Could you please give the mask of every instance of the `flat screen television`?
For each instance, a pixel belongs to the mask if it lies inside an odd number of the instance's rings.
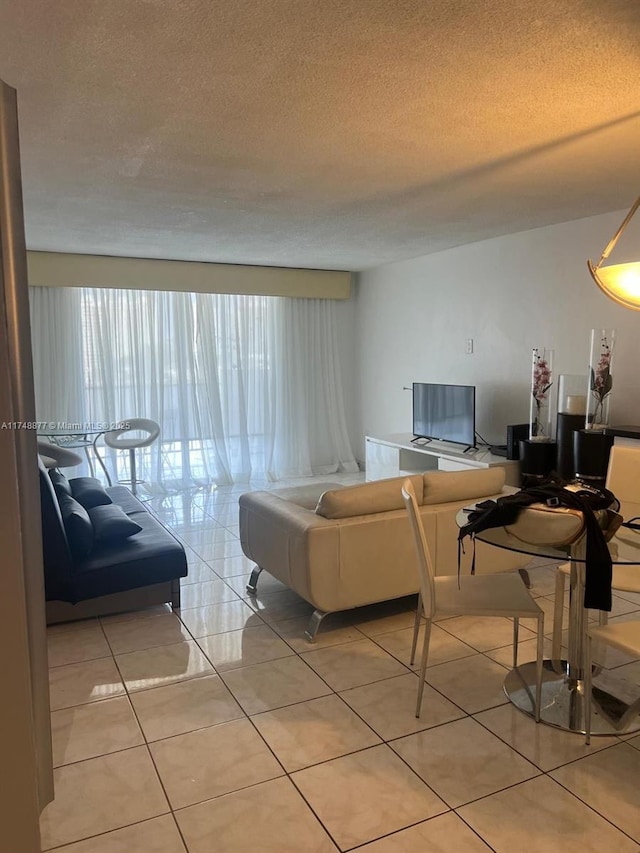
[[[423,383],[413,383],[413,433],[416,438],[425,438],[452,442],[469,446],[475,446],[475,386],[451,385]]]

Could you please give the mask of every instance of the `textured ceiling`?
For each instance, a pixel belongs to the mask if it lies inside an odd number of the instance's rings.
[[[30,249],[356,270],[493,236],[628,207],[640,190],[640,0],[0,0],[0,77],[18,89],[27,238]]]

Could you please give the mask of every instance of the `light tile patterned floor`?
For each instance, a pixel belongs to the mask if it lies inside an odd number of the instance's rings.
[[[511,660],[510,627],[506,620],[444,619],[434,626],[422,717],[414,718],[417,675],[409,666],[413,599],[328,616],[313,646],[302,635],[312,608],[263,572],[255,600],[244,591],[252,565],[242,554],[237,536],[237,498],[246,486],[207,491],[194,491],[151,502],[150,507],[185,541],[191,573],[183,582],[182,610],[172,613],[168,607],[51,627],[49,641],[56,797],[42,815],[43,849],[69,853],[250,853],[319,853],[356,849],[370,853],[478,853],[484,851],[640,851],[640,823],[637,792],[640,775],[640,736],[596,738],[585,748],[583,738],[535,723],[508,704],[501,685]],[[531,565],[532,591],[552,611],[555,567],[538,559]],[[640,618],[640,597],[623,594],[613,600],[619,618]],[[640,663],[615,655],[608,663],[638,681]],[[521,658],[536,654],[531,631],[521,629]],[[358,478],[333,476],[347,484]]]

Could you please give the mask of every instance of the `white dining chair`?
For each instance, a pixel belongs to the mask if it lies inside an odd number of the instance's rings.
[[[626,522],[640,515],[640,442],[634,442],[633,445],[616,445],[612,446],[607,472],[606,487],[613,493],[620,503],[620,512]],[[570,563],[564,563],[557,566],[554,606],[552,656],[553,660],[560,660],[561,656],[565,578],[570,575]],[[636,565],[613,565],[611,587],[613,591],[633,593],[640,593],[640,573]],[[599,622],[602,627],[608,623],[607,611],[599,611]]]
[[[585,707],[585,743],[589,745],[591,737],[592,695],[592,677],[593,645],[594,641],[600,642],[628,655],[636,658],[640,657],[640,620],[613,623],[588,627],[585,658],[585,676],[584,685]]]
[[[417,553],[420,579],[420,593],[412,647],[415,651],[420,623],[420,612],[424,611],[425,627],[420,668],[418,693],[416,707],[416,717],[420,716],[428,658],[432,621],[437,616],[450,616],[461,615],[514,618],[513,646],[513,666],[517,668],[519,618],[535,619],[537,623],[536,692],[534,702],[536,723],[540,720],[544,627],[544,613],[528,592],[519,574],[491,574],[462,577],[435,575],[432,558],[422,523],[414,490],[410,480],[406,478],[402,487],[402,496],[408,513]]]

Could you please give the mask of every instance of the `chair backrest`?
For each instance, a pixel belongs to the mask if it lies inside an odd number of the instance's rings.
[[[435,591],[433,563],[421,519],[414,489],[410,479],[406,479],[402,486],[402,495],[409,517],[417,553],[420,576],[420,584],[424,613],[427,618],[432,618],[435,611]]]
[[[105,432],[104,437],[104,441],[107,446],[117,449],[122,447],[125,448],[142,448],[150,445],[160,436],[160,425],[156,422],[152,420],[144,418],[126,419],[127,428]],[[141,432],[146,434],[136,438],[130,435],[128,435],[135,432]]]
[[[73,451],[50,442],[38,438],[37,443],[38,454],[46,468],[51,468],[74,467],[81,464],[83,460],[81,456]]]
[[[611,449],[607,474],[606,487],[611,490],[621,504],[621,512],[625,520],[640,514],[640,442],[635,441],[633,446],[615,444]]]

